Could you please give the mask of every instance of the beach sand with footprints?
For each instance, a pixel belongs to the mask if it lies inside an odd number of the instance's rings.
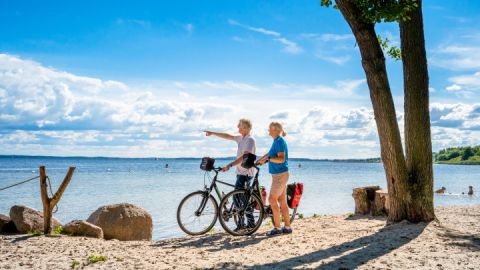
[[[438,220],[429,224],[410,224],[405,222],[385,227],[385,218],[373,218],[353,217],[346,215],[312,217],[298,220],[294,223],[295,233],[271,238],[265,237],[265,233],[270,227],[264,225],[257,234],[247,237],[233,237],[220,232],[197,237],[187,237],[156,241],[123,242],[115,240],[105,240],[66,236],[52,237],[21,235],[0,236],[0,269],[196,269],[214,268],[229,269],[290,269],[295,268],[342,269],[477,269],[480,265],[480,206],[463,206],[461,207],[439,207],[436,211]]]

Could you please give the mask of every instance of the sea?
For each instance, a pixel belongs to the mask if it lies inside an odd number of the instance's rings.
[[[0,156],[0,189],[15,183],[38,175],[39,166],[44,165],[55,193],[70,166],[76,166],[72,179],[58,205],[58,209],[54,216],[64,223],[77,219],[86,220],[92,212],[104,205],[118,203],[132,203],[145,209],[153,216],[153,239],[161,239],[184,236],[176,222],[176,210],[181,199],[189,193],[202,189],[209,181],[209,177],[199,167],[201,158],[105,158]],[[352,196],[352,189],[357,187],[375,185],[386,188],[386,181],[382,163],[324,161],[303,159],[289,159],[290,182],[303,182],[304,192],[298,211],[306,217],[314,215],[353,213],[354,203]],[[434,200],[436,206],[480,204],[480,196],[476,194],[472,196],[465,195],[470,185],[480,192],[480,166],[450,165],[434,164],[434,188],[446,187],[447,195],[435,195]],[[4,190],[0,192],[0,214],[8,214],[12,205],[25,205],[41,210],[42,206],[38,179]],[[271,178],[265,165],[260,170],[260,183],[269,190]],[[233,184],[235,180],[234,168],[227,172],[219,174],[219,179]],[[224,158],[216,160],[215,166],[227,165],[232,159]],[[220,189],[226,193],[233,188],[220,184]]]

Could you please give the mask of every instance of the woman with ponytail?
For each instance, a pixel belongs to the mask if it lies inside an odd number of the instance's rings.
[[[259,164],[263,164],[269,161],[269,173],[272,174],[272,183],[270,193],[268,199],[273,213],[274,227],[271,231],[267,233],[267,236],[272,236],[282,234],[287,234],[292,233],[292,229],[290,225],[289,209],[287,204],[286,195],[286,188],[289,177],[288,166],[288,150],[286,142],[284,138],[286,134],[281,124],[277,122],[271,122],[269,128],[269,135],[273,138],[273,142],[271,148],[268,153],[259,160]],[[280,218],[280,209],[281,209],[284,222],[284,228],[281,227]]]

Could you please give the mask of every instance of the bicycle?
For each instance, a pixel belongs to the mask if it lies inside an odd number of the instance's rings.
[[[209,187],[204,182],[204,189],[190,193],[183,198],[177,209],[177,222],[182,230],[189,235],[201,235],[206,233],[213,228],[218,218],[218,202],[212,194],[214,190],[220,202],[224,196],[217,186],[217,182],[234,188],[235,186],[231,184],[218,180],[218,173],[223,169],[220,167],[213,167],[214,159],[208,158],[203,158],[200,168],[205,171],[206,176],[209,171],[213,171],[215,174]],[[194,228],[198,225],[198,229]]]
[[[246,168],[251,167],[255,168],[257,170],[252,185],[244,189],[239,189],[231,191],[222,198],[219,208],[220,223],[227,233],[236,236],[251,235],[259,229],[264,219],[270,217],[273,224],[273,214],[270,206],[265,204],[261,195],[261,191],[258,178],[260,170],[259,163],[255,161],[255,155],[251,154],[246,154],[242,163]],[[290,222],[293,222],[298,208],[292,208],[290,215]],[[244,220],[246,216],[248,225],[242,226],[239,221]],[[230,225],[236,226],[232,229]],[[250,220],[247,219],[250,215]]]
[[[184,197],[177,208],[177,222],[182,231],[190,235],[201,235],[206,233],[213,228],[219,216],[219,213],[234,213],[233,218],[236,228],[242,228],[236,231],[229,228],[227,224],[229,217],[224,217],[224,219],[220,219],[220,223],[227,233],[235,236],[248,235],[252,234],[258,229],[265,218],[271,217],[273,223],[273,217],[269,206],[265,206],[263,199],[258,179],[260,169],[258,168],[257,164],[254,165],[257,170],[252,185],[244,189],[237,189],[225,195],[218,189],[217,182],[235,188],[235,185],[218,180],[218,173],[223,169],[220,167],[213,167],[214,159],[208,158],[203,158],[200,168],[206,171],[205,174],[212,170],[215,174],[210,185],[211,186],[204,185],[204,190],[195,191]],[[242,226],[241,222],[247,217],[248,220],[249,213],[244,210],[240,212],[231,211],[233,206],[237,209],[248,209],[252,214],[255,221],[255,215],[250,207],[243,207],[246,201],[250,201],[253,197],[256,203],[253,209],[257,209],[261,218],[257,219],[254,230],[245,230]],[[290,222],[293,222],[297,209],[296,207],[291,214]],[[220,201],[220,206],[212,193],[214,191]],[[232,206],[229,211],[227,206],[232,201]],[[250,194],[248,197],[242,197],[246,194]],[[193,220],[186,222],[189,218],[193,218]],[[191,228],[196,226],[200,227],[197,229]],[[229,201],[229,197],[234,197]],[[181,215],[186,214],[187,216]]]

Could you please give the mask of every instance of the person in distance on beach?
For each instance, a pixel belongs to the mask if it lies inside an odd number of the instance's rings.
[[[258,160],[260,164],[265,164],[268,160],[269,164],[269,173],[272,174],[272,183],[270,193],[268,199],[273,213],[274,227],[271,231],[267,233],[267,236],[272,236],[282,234],[287,234],[292,233],[292,229],[290,223],[289,209],[287,204],[286,195],[286,188],[289,177],[288,164],[288,150],[286,142],[283,137],[287,135],[281,124],[277,122],[272,122],[269,127],[269,135],[273,138],[273,142],[270,151]],[[280,215],[280,209],[281,209],[285,227],[281,228]]]
[[[241,166],[242,160],[245,153],[256,154],[256,147],[255,140],[250,134],[252,127],[251,121],[247,119],[240,119],[238,125],[238,129],[239,135],[231,135],[226,133],[222,133],[210,131],[205,131],[206,136],[214,135],[223,139],[235,141],[238,146],[236,155],[237,159],[224,167],[223,167],[222,171],[228,171],[231,167],[236,166],[236,178],[235,189],[245,188],[247,185],[249,186],[254,174],[254,168],[246,169]],[[251,227],[255,226],[253,215],[251,213],[246,215],[247,221],[246,225],[243,217],[240,218],[238,226],[235,230],[240,230],[246,227]]]
[[[444,194],[446,192],[446,188],[444,187],[441,188],[435,191],[435,193],[440,194]]]
[[[469,195],[473,195],[474,194],[473,187],[471,186],[469,186],[469,190],[467,194]]]

